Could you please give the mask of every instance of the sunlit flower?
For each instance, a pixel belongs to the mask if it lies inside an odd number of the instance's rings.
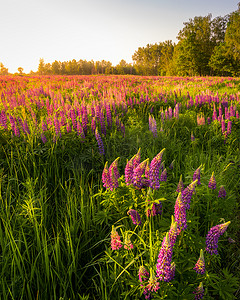
[[[226,231],[228,227],[231,222],[230,221],[225,223],[217,225],[211,228],[207,235],[206,240],[206,251],[210,253],[211,255],[214,254],[218,254],[218,240],[221,235]]]
[[[177,224],[177,230],[178,234],[182,231],[186,229],[187,228],[186,211],[186,207],[183,201],[182,197],[182,193],[180,192],[178,195],[178,196],[175,203],[174,214],[175,221]]]
[[[121,240],[119,235],[115,227],[113,226],[112,225],[111,238],[111,249],[114,250],[119,250],[122,246]]]
[[[203,298],[204,294],[204,292],[203,283],[201,282],[198,287],[197,287],[193,293],[195,294],[195,300],[199,300]]]
[[[195,267],[193,269],[199,274],[203,275],[205,272],[205,262],[202,248],[200,251],[200,256],[196,264],[195,263]]]
[[[220,186],[219,192],[218,195],[219,198],[225,198],[226,196],[226,191],[224,187],[225,186]]]
[[[216,189],[216,180],[214,174],[214,172],[213,172],[209,181],[208,186],[210,189]]]
[[[127,212],[128,216],[129,214],[131,218],[134,225],[141,225],[141,219],[139,214],[136,210],[132,209],[131,209]]]

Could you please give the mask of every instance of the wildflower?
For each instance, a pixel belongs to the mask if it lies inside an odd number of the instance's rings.
[[[213,172],[209,181],[208,186],[210,189],[216,189],[216,182],[214,174],[214,172]]]
[[[198,287],[197,287],[193,293],[195,294],[195,300],[199,300],[203,298],[204,294],[203,283],[201,282]]]
[[[140,283],[141,282],[142,282],[148,279],[149,278],[149,274],[144,266],[140,266],[138,273]]]
[[[194,141],[195,139],[194,134],[193,136],[193,132],[191,132],[191,141]]]
[[[42,142],[45,144],[47,142],[47,138],[46,137],[42,132],[41,136]]]
[[[122,246],[121,240],[119,235],[115,227],[113,226],[112,225],[111,238],[111,249],[114,250],[119,250]]]
[[[141,225],[141,219],[139,214],[136,210],[132,209],[131,209],[126,213],[131,216],[132,221],[134,225]]]
[[[104,155],[104,147],[102,139],[99,133],[97,127],[95,131],[95,136],[98,144],[99,150],[100,155]]]
[[[180,192],[178,195],[178,196],[175,203],[174,214],[175,222],[177,222],[177,229],[178,235],[183,229],[184,231],[187,227],[186,214],[186,207],[183,201],[182,197],[182,193]]]
[[[190,209],[190,204],[192,196],[195,190],[196,185],[198,181],[198,179],[197,179],[194,181],[183,190],[182,195],[183,202],[184,202],[187,209]]]
[[[159,284],[158,280],[155,275],[151,275],[149,279],[147,284],[144,290],[145,299],[151,299],[151,293],[155,292],[155,294],[160,287],[160,282]]]
[[[184,190],[184,186],[182,178],[182,175],[180,175],[180,179],[176,190],[177,193],[182,192]]]
[[[154,137],[157,137],[157,127],[155,118],[153,116],[149,115],[149,129],[153,134]]]
[[[226,191],[223,185],[221,185],[219,190],[218,197],[221,198],[225,198],[226,196]]]
[[[133,249],[133,245],[128,235],[127,234],[124,240],[124,249],[129,250]]]
[[[118,158],[113,161],[113,162],[109,167],[110,186],[110,189],[113,190],[113,189],[118,187],[118,178],[120,177],[119,172],[117,166],[118,161],[119,157]]]
[[[195,267],[193,269],[199,274],[203,275],[205,272],[205,262],[202,248],[200,251],[200,256],[196,264],[195,263]]]
[[[151,217],[155,216],[159,214],[160,216],[162,213],[162,204],[160,200],[159,203],[155,202],[153,203],[152,208],[147,210],[147,214],[146,212],[147,217]]]
[[[102,173],[102,178],[103,186],[106,188],[110,188],[110,179],[108,167],[108,162],[106,162]]]
[[[160,177],[160,181],[167,181],[167,169],[165,168],[162,172]]]
[[[149,184],[151,188],[155,189],[159,189],[160,187],[159,176],[159,172],[162,158],[163,154],[163,153],[165,149],[163,149],[154,157],[150,164],[149,175]]]
[[[174,216],[172,216],[172,220],[169,232],[169,239],[172,245],[172,247],[173,247],[176,241],[178,232],[177,227],[177,222],[175,220]]]
[[[211,255],[214,254],[218,254],[217,247],[218,249],[218,240],[221,235],[226,231],[230,223],[230,221],[225,223],[217,225],[211,228],[207,235],[206,240],[206,251],[210,253]]]
[[[231,134],[232,125],[232,121],[229,120],[227,124],[227,135]]]
[[[195,171],[193,175],[193,181],[195,181],[197,179],[198,180],[197,183],[199,186],[201,184],[200,179],[200,177],[201,173],[200,175],[201,167],[202,166],[198,167]]]
[[[173,160],[169,166],[170,169],[172,170],[173,169],[175,160]]]
[[[175,275],[175,268],[176,266],[174,262],[172,262],[170,267],[169,276],[169,281],[173,280]]]
[[[172,254],[173,248],[169,238],[169,233],[167,233],[163,240],[161,248],[159,253],[157,262],[156,267],[156,274],[157,278],[162,281],[163,280],[168,283],[171,279],[171,272]]]
[[[125,177],[126,185],[130,185],[132,182],[133,173],[134,165],[134,159],[136,155],[134,155],[127,163],[125,169]]]
[[[143,179],[142,176],[144,174],[146,165],[148,160],[147,158],[146,160],[145,160],[141,163],[134,169],[133,174],[132,182],[135,187],[141,189],[143,187],[143,183],[144,183],[142,179]]]

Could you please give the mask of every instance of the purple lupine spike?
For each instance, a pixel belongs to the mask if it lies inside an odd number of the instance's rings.
[[[162,172],[160,177],[160,181],[162,182],[165,181],[166,183],[167,179],[167,169],[165,168]]]
[[[8,128],[7,123],[7,117],[5,112],[4,109],[1,113],[1,123],[5,130],[6,129]]]
[[[195,139],[194,134],[193,136],[193,132],[191,132],[191,141],[194,141]]]
[[[228,222],[221,224],[215,226],[210,229],[207,235],[206,240],[206,251],[212,255],[213,254],[218,254],[218,249],[217,251],[218,245],[218,240],[221,235],[226,231],[228,227],[231,222],[229,220]]]
[[[92,132],[95,132],[96,128],[96,119],[97,118],[93,117],[91,123],[91,128]]]
[[[201,171],[201,167],[202,166],[198,167],[195,171],[193,175],[193,181],[195,181],[197,179],[198,180],[197,183],[199,186],[201,183],[200,179]]]
[[[130,185],[132,183],[133,175],[134,163],[134,159],[136,155],[134,155],[127,163],[125,169],[125,179],[126,185]]]
[[[187,228],[186,211],[186,207],[184,202],[182,198],[182,193],[180,192],[176,200],[174,210],[174,215],[175,221],[177,224],[177,234],[179,235],[181,231],[185,230]]]
[[[102,135],[103,133],[106,137],[106,131],[105,120],[104,115],[101,111],[100,114],[100,124]]]
[[[157,262],[156,267],[156,275],[158,279],[162,281],[169,282],[171,279],[171,266],[172,260],[173,248],[171,243],[169,239],[169,233],[167,233],[163,240],[161,248],[159,253]]]
[[[214,172],[213,172],[209,181],[208,186],[209,188],[213,190],[216,189],[216,180],[214,174]]]
[[[72,121],[72,125],[73,129],[76,129],[77,127],[76,117],[76,113],[74,109],[71,109],[70,112],[70,116]]]
[[[173,247],[176,241],[178,233],[177,225],[177,221],[176,223],[174,216],[172,216],[171,227],[170,225],[169,235],[169,239],[171,243],[172,247]]]
[[[112,126],[112,121],[111,108],[109,103],[106,107],[106,112],[107,120],[108,128],[111,128]]]
[[[45,144],[47,141],[47,139],[45,135],[44,134],[43,132],[41,135],[42,142]]]
[[[195,300],[199,300],[203,298],[204,294],[204,292],[203,283],[201,282],[197,288],[193,291],[193,294],[195,294]]]
[[[182,175],[181,173],[180,178],[176,191],[177,193],[182,192],[183,192],[184,188],[184,184],[182,179]]]
[[[25,133],[30,134],[30,131],[26,118],[23,123],[23,128]]]
[[[172,262],[170,267],[169,276],[169,281],[172,281],[174,278],[175,274],[175,270],[176,266],[174,262]]]
[[[57,137],[61,137],[61,133],[59,121],[57,117],[55,115],[54,119],[54,123],[55,131]]]
[[[139,280],[142,284],[142,282],[148,280],[149,278],[149,273],[144,266],[140,266],[138,273],[139,279]]]
[[[140,164],[141,156],[141,149],[140,147],[137,153],[134,157],[133,162],[133,169],[134,169]]]
[[[104,147],[102,139],[99,133],[97,127],[95,131],[95,136],[98,144],[99,150],[100,155],[104,155],[105,151],[104,152]]]
[[[144,186],[144,182],[143,177],[142,177],[145,172],[145,170],[147,162],[150,159],[147,159],[145,160],[141,163],[134,169],[133,174],[132,182],[135,187],[139,189],[140,189]]]
[[[221,126],[222,134],[224,134],[226,130],[225,122],[223,117],[222,115]]]
[[[121,240],[119,235],[115,227],[113,226],[112,225],[111,238],[111,249],[114,250],[119,250],[122,246]]]
[[[225,198],[226,196],[226,191],[223,185],[221,185],[219,190],[218,197],[221,198]]]
[[[232,125],[232,121],[229,120],[227,124],[227,135],[231,134]]]
[[[175,161],[174,159],[169,166],[170,169],[173,170]]]
[[[134,225],[141,225],[141,219],[139,214],[136,210],[132,209],[131,209],[127,212],[128,216],[129,214],[131,218]]]
[[[187,209],[190,209],[190,204],[192,196],[195,190],[196,184],[197,186],[198,179],[197,179],[189,185],[183,190],[182,194],[182,198],[185,205]]]
[[[125,237],[124,242],[124,249],[129,250],[133,249],[133,245],[131,241],[129,235],[128,237],[128,233]]]
[[[150,164],[149,175],[149,184],[152,189],[159,189],[160,187],[160,181],[159,177],[160,167],[162,159],[163,153],[165,150],[165,148],[159,152],[153,159]]]
[[[202,248],[200,251],[200,255],[198,260],[193,269],[199,274],[203,275],[205,272],[205,262]]]
[[[155,118],[153,116],[149,115],[149,129],[153,134],[153,135],[156,139],[157,135],[157,126]]]
[[[146,213],[147,217],[153,217],[157,215],[161,215],[162,213],[162,205],[161,201],[157,202],[159,203],[155,202],[152,204],[152,208],[150,209],[148,209]]]

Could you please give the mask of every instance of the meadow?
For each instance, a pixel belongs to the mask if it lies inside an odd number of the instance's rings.
[[[240,220],[239,216],[240,164],[240,79],[229,77],[187,77],[78,75],[80,76],[0,76],[0,299],[31,299],[46,300],[89,299],[239,299],[240,295]]]

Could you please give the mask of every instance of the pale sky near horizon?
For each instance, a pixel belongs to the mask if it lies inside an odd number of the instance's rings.
[[[11,73],[17,72],[18,67],[22,67],[26,73],[37,70],[40,58],[44,59],[45,63],[51,63],[56,60],[61,61],[78,60],[82,59],[98,61],[104,60],[111,61],[113,65],[117,65],[122,58],[130,64],[134,53],[139,47],[144,47],[148,44],[152,44],[169,40],[177,42],[176,38],[180,30],[184,27],[183,23],[196,16],[205,16],[211,13],[212,17],[223,16],[237,10],[239,0],[129,0],[6,0],[0,0],[0,60]]]

